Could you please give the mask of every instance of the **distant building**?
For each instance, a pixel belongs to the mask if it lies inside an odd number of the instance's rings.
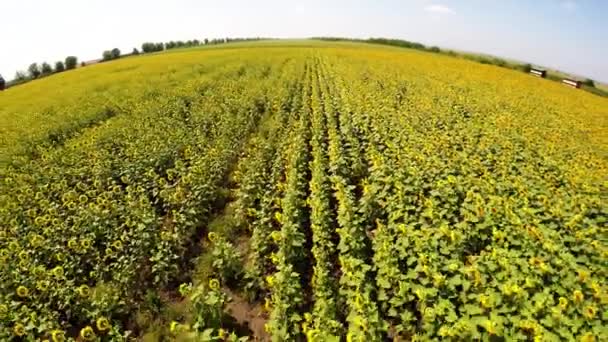
[[[545,78],[547,73],[546,70],[544,70],[536,68],[531,68],[530,71],[531,74],[538,77]]]
[[[582,87],[581,86],[581,81],[574,80],[570,79],[563,79],[562,82],[563,83],[571,87],[578,88]]]
[[[2,76],[0,74],[0,91],[1,91],[5,90],[6,84],[6,82]]]

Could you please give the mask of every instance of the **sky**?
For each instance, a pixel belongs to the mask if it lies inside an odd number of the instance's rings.
[[[117,47],[126,53],[146,41],[162,41],[230,37],[248,37],[303,38],[315,36],[335,36],[359,38],[384,37],[403,39],[446,48],[483,53],[524,61],[608,82],[608,1],[602,0],[372,0],[313,0],[309,1],[287,0],[173,0],[169,1],[153,0],[0,0],[0,74],[11,80],[17,70],[24,70],[33,62],[48,62],[52,64],[68,55],[78,56],[80,60],[100,59],[102,51]]]

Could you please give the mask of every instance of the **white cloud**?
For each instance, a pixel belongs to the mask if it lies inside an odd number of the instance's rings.
[[[450,14],[455,12],[450,8],[444,5],[440,4],[433,4],[426,6],[424,9],[429,12],[440,14]]]
[[[560,4],[562,8],[570,11],[575,10],[578,6],[576,2],[574,1],[569,0],[567,1],[562,1]]]

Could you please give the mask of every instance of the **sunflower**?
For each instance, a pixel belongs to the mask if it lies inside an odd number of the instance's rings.
[[[179,323],[175,321],[172,321],[170,324],[170,331],[173,333],[177,332],[179,325]]]
[[[575,290],[573,293],[573,301],[577,303],[581,303],[584,299],[584,296],[582,292],[578,290]]]
[[[581,337],[581,341],[584,342],[594,342],[596,341],[595,337],[592,333],[588,332]]]
[[[78,291],[79,296],[83,297],[87,297],[89,296],[91,292],[89,286],[85,285],[82,285],[77,288],[77,293]]]
[[[112,243],[112,247],[113,247],[118,250],[121,250],[123,247],[123,245],[121,241],[119,240],[117,240]]]
[[[43,225],[45,220],[44,219],[43,217],[39,216],[37,217],[36,217],[34,221],[37,226],[39,226]]]
[[[565,310],[567,308],[568,304],[568,300],[566,298],[562,297],[560,297],[559,300],[559,305],[562,310]]]
[[[53,342],[61,342],[65,341],[65,334],[63,331],[59,330],[53,330],[51,333],[51,340],[53,340]]]
[[[12,251],[16,251],[16,250],[20,249],[20,246],[18,242],[14,240],[8,244],[8,249]]]
[[[51,272],[56,278],[62,278],[64,275],[64,269],[60,266],[56,266],[58,267],[53,268]]]
[[[41,235],[37,234],[33,234],[30,239],[30,242],[33,247],[37,247],[41,245],[44,241],[44,239]]]
[[[597,310],[595,307],[591,306],[587,306],[584,310],[584,314],[588,319],[592,319],[595,317]]]
[[[271,237],[276,243],[280,242],[282,237],[280,232],[278,231],[274,231],[271,233]]]
[[[94,331],[92,327],[88,326],[84,327],[86,328],[81,329],[80,333],[80,337],[85,341],[91,341],[95,340],[96,336]]]
[[[36,282],[36,287],[39,291],[44,292],[48,289],[49,283],[48,281],[41,280]]]
[[[268,284],[268,285],[272,287],[273,286],[275,282],[273,281],[275,280],[273,276],[271,275],[270,275],[266,277],[266,281]]]
[[[91,246],[91,240],[89,239],[82,239],[80,243],[81,247],[86,250],[90,248]]]
[[[25,335],[26,332],[23,324],[17,323],[13,328],[13,332],[17,337],[21,337]]]
[[[220,288],[220,284],[219,280],[215,279],[210,279],[209,281],[209,285],[210,289],[214,290],[218,290]]]
[[[24,298],[28,296],[29,295],[29,291],[27,287],[23,286],[19,286],[16,291],[17,295],[22,298]]]
[[[218,238],[218,237],[217,233],[213,232],[209,232],[211,233],[208,233],[208,238],[210,242],[216,242]]]
[[[68,241],[68,247],[71,249],[77,249],[78,247],[78,243],[76,239],[73,238]]]
[[[22,251],[18,254],[18,258],[23,261],[25,261],[29,260],[30,257],[27,251]]]
[[[101,317],[96,320],[96,326],[99,331],[106,331],[110,329],[111,327],[110,323],[108,319],[104,317]]]

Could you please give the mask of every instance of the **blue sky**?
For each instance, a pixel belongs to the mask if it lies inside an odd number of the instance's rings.
[[[526,61],[608,82],[608,0],[511,0],[507,1],[489,0],[321,0],[303,1],[281,0],[198,0],[147,1],[133,0],[0,0],[0,15],[2,19],[0,65],[0,73],[10,80],[18,69],[26,69],[31,62],[56,61],[68,55],[78,55],[82,60],[99,59],[103,50],[115,47],[128,51],[146,41],[161,41],[211,38],[215,37],[258,36],[293,38],[316,36],[342,36],[364,38],[372,36],[399,38],[447,48],[486,53]]]

